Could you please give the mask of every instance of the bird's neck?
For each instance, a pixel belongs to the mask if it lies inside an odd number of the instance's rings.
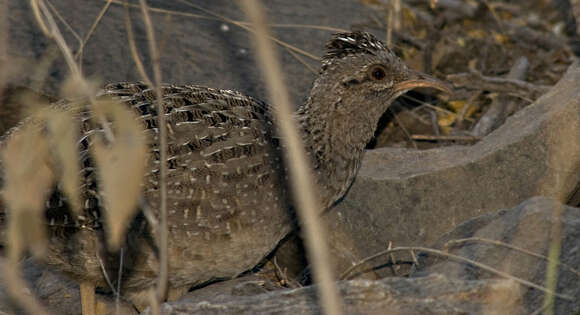
[[[306,151],[310,157],[320,191],[323,207],[327,208],[342,197],[352,183],[360,166],[365,146],[373,136],[376,123],[369,123],[366,117],[351,116],[346,119],[341,119],[340,115],[330,115],[329,102],[334,102],[325,96],[320,98],[311,94],[307,101],[297,112],[297,117]]]

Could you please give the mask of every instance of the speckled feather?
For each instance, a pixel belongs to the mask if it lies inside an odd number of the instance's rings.
[[[285,181],[284,165],[268,107],[265,103],[232,91],[220,90],[197,86],[182,86],[164,85],[162,89],[168,128],[168,159],[167,196],[169,229],[170,281],[174,287],[201,283],[217,278],[231,277],[254,266],[277,244],[271,238],[279,240],[290,230],[292,217]],[[104,264],[112,279],[116,278],[116,256],[111,257],[97,240],[102,239],[101,206],[96,170],[89,153],[91,139],[103,131],[92,126],[88,113],[81,113],[80,144],[85,209],[81,217],[74,220],[66,215],[66,200],[57,191],[47,203],[53,238],[46,261],[76,278],[84,278],[104,285],[99,264]],[[132,108],[142,123],[150,148],[149,162],[143,185],[143,196],[154,215],[158,216],[159,202],[159,160],[157,118],[154,91],[139,83],[108,84],[100,94],[100,98],[112,98]],[[124,290],[153,285],[157,268],[156,251],[152,227],[138,216],[136,227],[129,231],[128,245],[125,249]],[[224,251],[229,258],[240,257],[239,264],[219,260]],[[87,257],[97,253],[102,256],[100,261]],[[73,223],[80,231],[70,231]],[[83,234],[80,240],[71,234]],[[259,233],[268,236],[261,239]]]
[[[169,235],[170,287],[191,286],[215,279],[232,277],[253,267],[268,254],[293,227],[294,222],[286,175],[286,165],[269,106],[263,102],[236,92],[196,86],[163,85],[162,92],[168,131],[168,173],[167,188]],[[413,72],[375,37],[366,33],[338,33],[329,41],[320,72],[305,103],[296,112],[296,119],[314,171],[324,211],[343,196],[354,179],[362,159],[365,145],[371,140],[378,121],[393,99],[405,91],[393,86],[409,79]],[[78,279],[84,279],[106,287],[102,267],[112,279],[116,279],[119,257],[104,250],[101,204],[95,167],[89,153],[91,138],[102,131],[91,125],[88,113],[81,113],[79,119],[82,123],[79,137],[82,165],[84,213],[74,220],[69,218],[66,201],[57,190],[47,202],[47,218],[51,226],[51,239],[46,262]],[[157,118],[154,92],[141,83],[117,83],[106,86],[99,97],[112,97],[134,110],[146,133],[150,150],[147,171],[143,185],[143,205],[158,217],[159,193],[159,164]],[[138,295],[154,284],[158,268],[155,227],[140,212],[130,227],[123,253],[122,292],[138,304]],[[384,76],[377,79],[375,75],[378,68]]]

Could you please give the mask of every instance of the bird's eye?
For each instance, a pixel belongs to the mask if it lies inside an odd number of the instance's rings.
[[[370,78],[377,81],[381,81],[381,80],[385,79],[386,75],[386,69],[381,65],[375,65],[370,68],[368,73]]]

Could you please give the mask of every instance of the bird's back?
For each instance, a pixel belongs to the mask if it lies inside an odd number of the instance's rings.
[[[170,284],[175,287],[201,283],[213,279],[231,277],[253,267],[269,252],[288,231],[291,227],[284,163],[269,108],[265,103],[236,92],[196,86],[163,85],[162,90],[163,102],[166,109],[168,153],[167,200],[168,211]],[[98,170],[90,153],[91,143],[104,132],[91,123],[89,112],[81,112],[78,117],[81,125],[78,144],[81,159],[82,201],[84,208],[81,217],[71,218],[63,194],[56,190],[47,202],[47,222],[50,226],[51,239],[46,262],[78,279],[86,279],[103,284],[102,269],[111,271],[109,278],[115,279],[119,261],[117,256],[103,257],[103,230],[107,228],[101,220],[104,206],[102,191],[99,187]],[[97,98],[111,98],[132,109],[143,127],[148,145],[146,174],[142,183],[142,202],[140,208],[147,207],[154,216],[153,221],[159,219],[159,189],[160,165],[157,110],[154,91],[142,84],[134,83],[108,84]],[[123,285],[126,289],[138,291],[154,283],[157,269],[157,243],[155,226],[141,212],[130,227],[124,249]]]

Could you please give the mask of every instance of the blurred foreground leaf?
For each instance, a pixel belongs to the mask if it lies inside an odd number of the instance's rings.
[[[96,137],[92,147],[92,151],[97,166],[100,182],[100,189],[105,201],[105,216],[107,224],[108,243],[114,251],[122,245],[124,234],[130,221],[134,216],[137,210],[138,201],[141,190],[141,183],[145,173],[147,147],[141,126],[137,123],[133,114],[130,110],[113,101],[98,101],[92,106],[93,119],[105,129],[104,133]]]

